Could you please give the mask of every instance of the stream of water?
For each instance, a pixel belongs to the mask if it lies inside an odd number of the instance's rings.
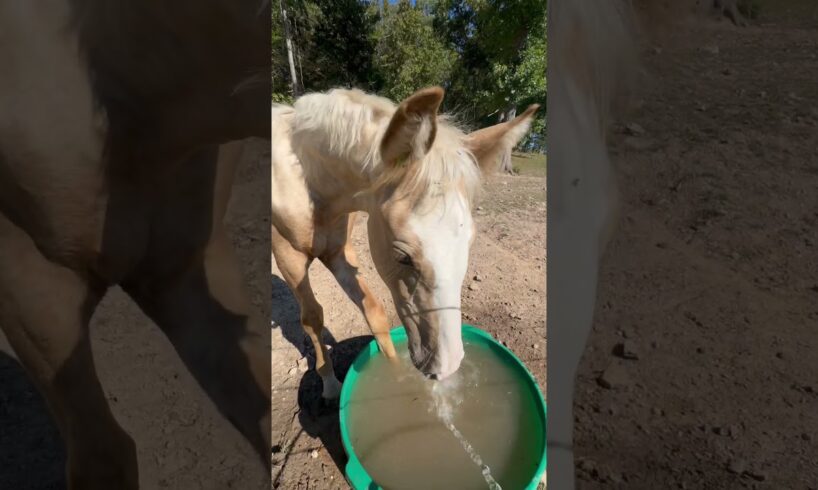
[[[531,448],[542,448],[543,430],[537,417],[533,397],[519,382],[515,373],[484,346],[467,343],[465,359],[459,371],[443,381],[427,380],[411,366],[405,345],[398,349],[402,362],[391,363],[381,356],[371,359],[360,376],[349,405],[349,429],[357,455],[365,469],[385,490],[415,489],[512,490],[525,488],[539,462],[539,451]]]

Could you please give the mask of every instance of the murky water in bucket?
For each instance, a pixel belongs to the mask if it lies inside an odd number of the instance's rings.
[[[529,482],[539,462],[543,428],[537,418],[535,400],[513,371],[485,346],[465,342],[466,355],[459,371],[442,382],[427,380],[411,366],[405,344],[399,347],[400,362],[395,365],[379,355],[369,361],[359,378],[349,403],[349,431],[355,451],[368,474],[386,490],[420,489],[497,490],[520,490]]]

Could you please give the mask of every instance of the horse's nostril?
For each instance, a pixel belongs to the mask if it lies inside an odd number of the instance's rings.
[[[438,374],[424,373],[424,375],[427,379],[434,380],[438,380]]]

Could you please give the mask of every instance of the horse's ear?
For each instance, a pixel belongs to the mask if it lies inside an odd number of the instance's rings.
[[[539,108],[539,104],[533,104],[527,108],[524,113],[512,120],[475,131],[469,134],[466,141],[467,146],[474,156],[484,174],[490,174],[496,170],[499,155],[515,146],[530,129],[532,117]]]
[[[437,114],[444,95],[444,90],[439,87],[431,87],[417,91],[401,103],[390,121],[380,145],[381,159],[389,166],[400,165],[408,159],[421,159],[430,149],[437,134]]]

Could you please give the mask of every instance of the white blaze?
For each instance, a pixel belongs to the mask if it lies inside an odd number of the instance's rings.
[[[467,270],[469,250],[473,231],[473,225],[468,203],[459,192],[453,190],[435,200],[435,207],[411,216],[408,223],[420,242],[424,259],[434,270],[433,298],[434,304],[430,307],[436,310],[438,323],[438,336],[437,351],[432,353],[431,369],[441,380],[457,370],[464,355],[461,333],[461,290],[464,277]]]

